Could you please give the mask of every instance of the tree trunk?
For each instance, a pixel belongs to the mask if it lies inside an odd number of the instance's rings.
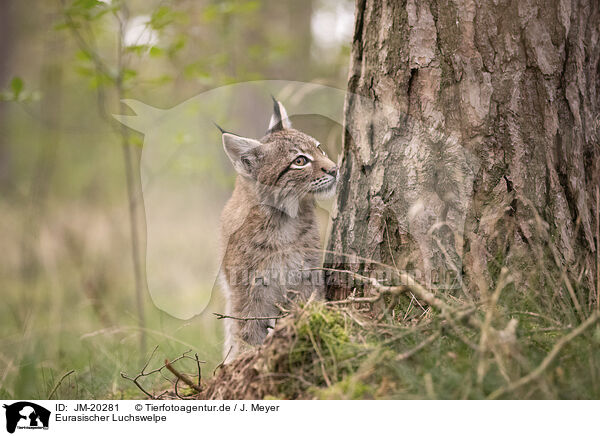
[[[597,269],[597,199],[600,153],[600,7],[597,0],[524,1],[418,0],[357,0],[345,117],[344,158],[341,170],[341,185],[328,248],[332,252],[325,264],[364,273],[378,269],[369,259],[414,272],[431,286],[444,282],[443,277],[464,278],[482,292],[494,282],[493,266],[506,265],[510,248],[546,243],[558,264],[566,266],[593,290]],[[327,297],[340,299],[353,290],[334,276]],[[595,297],[591,291],[580,303],[592,306]]]

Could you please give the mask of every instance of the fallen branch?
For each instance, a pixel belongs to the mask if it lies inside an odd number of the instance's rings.
[[[452,313],[454,309],[417,282],[408,273],[397,272],[402,285],[392,286],[383,285],[374,278],[368,277],[351,271],[331,268],[311,268],[307,270],[320,270],[344,273],[371,284],[376,291],[373,296],[361,297],[350,297],[344,300],[329,301],[325,304],[332,305],[359,303],[374,303],[380,300],[385,295],[400,295],[409,292],[413,293],[415,297],[423,301],[433,308],[437,309],[443,314]],[[476,330],[481,328],[481,323],[472,313],[459,320]]]
[[[497,389],[488,396],[488,399],[496,399],[505,394],[513,391],[537,379],[545,372],[548,367],[556,358],[564,346],[568,344],[572,340],[600,320],[600,312],[596,312],[568,334],[564,336],[555,344],[550,352],[536,369],[532,371],[532,372],[507,386]]]
[[[181,355],[170,362],[166,361],[166,363],[158,368],[155,369],[148,372],[145,371],[148,367],[158,348],[158,344],[152,352],[149,358],[145,364],[140,372],[134,377],[130,377],[124,372],[120,373],[121,377],[132,382],[147,396],[152,399],[157,399],[161,397],[164,393],[157,396],[151,394],[143,387],[139,381],[139,379],[145,377],[158,373],[162,375],[161,371],[167,367],[167,363],[170,365],[182,359],[188,359],[195,360],[198,365],[205,362],[198,360],[197,355],[195,359],[187,355],[192,350],[187,350]]]
[[[191,388],[192,388],[199,393],[203,392],[202,391],[202,388],[197,384],[191,380],[188,376],[182,373],[181,373],[172,366],[170,362],[166,359],[165,362],[165,367],[179,379],[177,380],[181,380],[185,383]]]
[[[290,314],[288,313],[276,316],[266,317],[267,316],[261,317],[239,317],[217,313],[213,313],[213,315],[217,316],[217,319],[231,319],[241,321],[265,320],[276,320],[281,319],[286,317]]]

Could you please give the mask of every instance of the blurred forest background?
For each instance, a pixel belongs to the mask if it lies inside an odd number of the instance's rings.
[[[157,344],[157,357],[175,356],[191,348],[207,361],[206,370],[211,371],[221,360],[221,324],[210,312],[183,322],[155,308],[143,286],[143,267],[132,260],[132,243],[139,246],[141,209],[128,200],[139,196],[137,164],[144,136],[119,126],[110,114],[132,113],[119,104],[122,98],[132,98],[160,108],[168,108],[209,89],[237,82],[262,79],[280,79],[318,83],[345,89],[349,50],[353,24],[353,2],[349,0],[128,1],[66,0],[26,2],[0,1],[0,230],[3,249],[1,271],[0,398],[121,398],[140,393],[119,375],[121,371],[134,374]],[[232,186],[232,173],[225,182]],[[137,224],[131,227],[130,213]]]

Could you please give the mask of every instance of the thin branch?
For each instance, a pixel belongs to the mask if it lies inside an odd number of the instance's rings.
[[[517,314],[528,315],[534,317],[543,319],[548,321],[558,326],[562,326],[562,324],[558,321],[548,316],[533,312],[527,311],[515,311],[510,313],[513,314]]]
[[[494,331],[491,324],[493,319],[495,309],[501,293],[504,288],[511,280],[506,267],[502,267],[496,288],[487,307],[483,324],[482,325],[478,350],[477,381],[480,385],[482,383],[486,373],[487,361],[485,358],[485,352],[490,340],[490,333]]]
[[[145,390],[142,385],[138,382],[139,375],[134,378],[130,378],[128,375],[123,372],[120,373],[120,374],[122,378],[132,381],[142,392],[150,398],[152,399],[156,399],[156,397]]]
[[[177,397],[182,400],[185,400],[185,398],[180,395],[178,391],[178,385],[180,378],[176,378],[176,380],[174,384],[174,392]]]
[[[48,400],[50,400],[57,390],[61,384],[67,377],[75,372],[74,370],[70,370],[61,377],[61,378],[54,387],[50,393],[48,397]]]
[[[327,374],[325,366],[325,362],[319,347],[316,341],[310,328],[308,330],[309,340],[310,338],[311,342],[319,360],[320,365],[322,372],[323,377],[328,387],[331,387],[331,382]]]
[[[158,344],[153,350],[149,358],[145,364],[140,372],[134,377],[130,377],[124,372],[120,373],[121,377],[132,382],[147,396],[152,399],[157,399],[165,393],[157,396],[151,394],[143,387],[139,381],[139,379],[145,377],[158,373],[162,374],[162,370],[166,368],[166,364],[159,367],[148,372],[146,371],[158,348]],[[170,362],[171,365],[176,362],[183,359],[189,359],[194,360],[198,363],[202,362],[187,355],[192,350],[187,350],[178,357]]]
[[[440,335],[439,331],[432,334],[419,344],[413,348],[407,351],[396,356],[396,360],[399,361],[405,360],[412,356],[422,349],[436,340]]]
[[[217,316],[217,319],[230,319],[242,321],[263,320],[275,320],[284,318],[290,315],[288,314],[290,313],[279,315],[280,316],[262,317],[239,317],[221,314],[219,313],[213,313],[213,315]]]
[[[231,346],[226,354],[224,358],[219,365],[217,365],[213,371],[213,376],[216,374],[217,370],[223,367],[233,348],[233,346]]]
[[[185,383],[190,387],[197,391],[198,393],[202,393],[202,388],[197,384],[192,381],[188,376],[182,373],[181,373],[172,366],[170,362],[166,359],[165,362],[165,367],[179,379],[177,380],[181,380]]]
[[[195,353],[195,357],[197,365],[198,373],[198,380],[197,382],[198,386],[201,386],[202,377],[200,361],[197,353]]]
[[[350,297],[345,300],[329,301],[325,304],[335,305],[336,304],[349,304],[358,302],[373,303],[379,300],[385,295],[399,295],[407,292],[411,292],[419,299],[425,302],[430,306],[438,310],[443,313],[450,313],[454,311],[452,307],[437,297],[417,282],[407,273],[398,272],[399,279],[404,284],[396,286],[389,286],[380,284],[375,278],[368,277],[346,270],[327,268],[311,268],[307,270],[323,270],[344,273],[368,282],[374,287],[377,292],[375,295],[367,297]],[[467,325],[475,329],[480,329],[481,323],[472,313],[460,319]]]

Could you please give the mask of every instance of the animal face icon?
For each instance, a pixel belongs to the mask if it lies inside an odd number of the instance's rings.
[[[23,402],[17,402],[10,405],[4,405],[6,417],[6,428],[8,433],[14,433],[17,427],[48,428],[51,412],[43,407],[34,403],[22,401]]]

